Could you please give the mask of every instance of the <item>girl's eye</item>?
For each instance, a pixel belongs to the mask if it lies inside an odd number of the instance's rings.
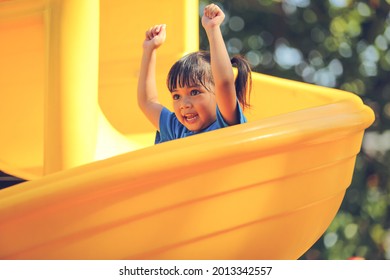
[[[200,91],[198,90],[192,90],[191,93],[192,96],[200,94]]]
[[[172,96],[173,100],[178,100],[180,97],[180,95],[178,94],[173,94]]]

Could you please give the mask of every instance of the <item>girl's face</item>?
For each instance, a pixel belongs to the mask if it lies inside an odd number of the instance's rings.
[[[198,132],[206,128],[216,120],[216,103],[215,94],[211,92],[201,85],[196,85],[188,87],[178,87],[171,92],[171,94],[173,101],[174,112],[179,121],[188,129],[194,132]]]

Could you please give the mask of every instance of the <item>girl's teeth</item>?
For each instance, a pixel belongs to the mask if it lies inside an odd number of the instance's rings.
[[[190,121],[195,119],[196,117],[196,115],[188,115],[187,114],[186,119]]]

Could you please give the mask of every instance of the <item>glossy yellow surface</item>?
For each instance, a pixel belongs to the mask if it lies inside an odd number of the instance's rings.
[[[136,87],[144,29],[156,23],[166,23],[168,27],[167,43],[159,50],[158,81],[162,103],[170,106],[164,79],[171,64],[184,53],[198,49],[198,1],[169,0],[158,6],[158,1],[100,1],[52,0],[0,0],[0,123],[2,134],[0,138],[0,170],[31,180],[0,192],[0,259],[295,259],[300,257],[324,232],[336,214],[352,178],[356,156],[360,150],[364,131],[374,120],[373,112],[355,95],[345,92],[254,73],[252,108],[246,112],[249,123],[153,146],[154,131],[136,105]]]

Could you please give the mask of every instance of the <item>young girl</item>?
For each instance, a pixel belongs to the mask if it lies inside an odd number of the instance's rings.
[[[146,31],[146,37],[143,44],[143,53],[138,84],[138,104],[142,111],[158,131],[156,137],[155,144],[159,143],[225,127],[247,122],[242,110],[250,106],[245,95],[251,91],[251,71],[249,65],[243,58],[236,56],[231,61],[226,49],[220,28],[225,16],[222,10],[216,4],[211,4],[205,7],[202,19],[202,24],[205,29],[210,45],[210,52],[199,51],[185,56],[174,64],[170,70],[167,80],[167,85],[172,97],[174,114],[159,103],[155,78],[156,50],[164,43],[166,36],[166,25],[155,25]],[[239,70],[235,81],[232,65]]]

